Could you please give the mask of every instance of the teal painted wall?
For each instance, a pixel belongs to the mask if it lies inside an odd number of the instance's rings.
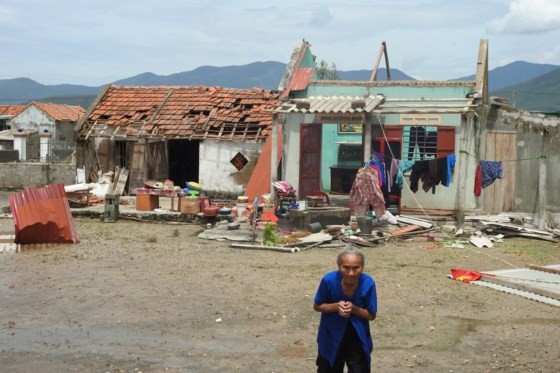
[[[361,144],[361,134],[338,134],[338,124],[322,124],[322,147],[321,170],[321,177],[322,189],[330,192],[331,188],[331,181],[330,177],[331,173],[330,167],[337,164],[338,147],[340,143],[350,143]]]

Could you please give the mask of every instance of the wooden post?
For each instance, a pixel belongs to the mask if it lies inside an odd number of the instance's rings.
[[[271,143],[271,152],[270,175],[270,203],[274,204],[276,196],[276,193],[274,193],[273,182],[277,181],[278,175],[277,176],[278,158],[278,113],[273,113],[272,120]]]
[[[547,178],[547,158],[541,158],[539,164],[539,175],[538,198],[538,229],[545,229],[546,198],[547,192],[546,188]],[[548,131],[544,130],[542,134],[543,140],[542,154],[546,155],[548,152]]]
[[[370,123],[369,124],[367,119],[368,117],[366,113],[362,113],[362,121],[363,141],[364,141],[363,148],[364,153],[363,155],[363,159],[364,163],[368,163],[370,158],[371,152],[371,141],[372,127]]]
[[[464,152],[468,152],[467,145],[467,137],[473,127],[474,117],[474,112],[467,112],[466,117],[466,123],[462,119],[459,150],[463,150],[459,154],[458,192],[457,228],[458,231],[462,230],[465,222],[465,198],[466,176],[468,160],[468,155]]]
[[[143,175],[144,181],[149,179],[148,173],[149,171],[149,143],[148,138],[145,138],[144,155]]]

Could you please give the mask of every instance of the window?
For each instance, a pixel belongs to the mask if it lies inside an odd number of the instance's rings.
[[[426,160],[444,157],[454,152],[455,138],[455,127],[439,126],[403,126],[402,160]]]
[[[426,160],[444,157],[451,154],[455,151],[454,147],[455,143],[455,127],[441,126],[441,115],[429,115],[407,116],[402,115],[400,119],[403,131],[402,134],[402,159],[407,160]]]

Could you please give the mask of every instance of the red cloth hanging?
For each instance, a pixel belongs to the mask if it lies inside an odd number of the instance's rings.
[[[474,191],[474,195],[478,197],[479,196],[481,195],[482,185],[482,168],[479,163],[476,169],[475,174]]]

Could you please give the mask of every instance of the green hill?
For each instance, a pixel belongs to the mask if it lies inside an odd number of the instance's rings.
[[[528,81],[490,92],[491,96],[498,96],[510,100],[511,106],[528,111],[547,112],[560,112],[560,67],[550,72]]]

